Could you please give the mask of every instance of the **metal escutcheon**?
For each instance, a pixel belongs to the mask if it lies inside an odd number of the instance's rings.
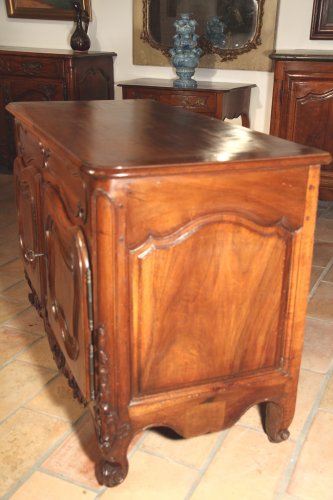
[[[46,255],[42,253],[36,253],[32,250],[28,250],[24,255],[25,259],[29,262],[34,262],[37,257],[40,257]]]

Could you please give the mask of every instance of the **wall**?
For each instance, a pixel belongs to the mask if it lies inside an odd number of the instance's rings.
[[[138,77],[149,77],[172,78],[174,74],[172,68],[164,67],[135,66],[132,62],[132,0],[92,0],[93,14],[93,20],[89,28],[89,33],[92,43],[92,50],[106,50],[115,51],[118,55],[115,61],[115,82]],[[4,0],[0,4],[0,45],[6,45],[26,47],[69,48],[69,39],[74,23],[67,21],[56,21],[13,19],[7,17]],[[277,49],[296,49],[304,48],[333,50],[333,41],[310,41],[309,37],[313,0],[281,0],[278,15],[276,45]],[[252,91],[251,110],[251,125],[254,129],[268,132],[269,126],[273,79],[273,73],[264,72],[202,69],[197,69],[196,74],[196,80],[205,80],[255,83],[258,87]],[[120,99],[119,88],[115,96]]]

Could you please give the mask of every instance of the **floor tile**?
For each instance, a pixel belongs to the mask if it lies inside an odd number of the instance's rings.
[[[316,283],[319,277],[325,268],[313,265],[312,268],[311,272],[310,289],[311,290],[312,288]]]
[[[0,460],[1,464],[0,471],[0,495],[3,495],[10,488],[34,465],[37,460],[41,459],[48,449],[70,429],[70,423],[45,415],[36,413],[26,409],[19,409],[14,415],[3,423],[0,427]]]
[[[302,368],[322,373],[326,373],[330,366],[333,356],[333,323],[310,318],[308,318],[306,322],[304,340],[304,344],[302,360]]]
[[[0,213],[0,227],[2,231],[6,231],[6,227],[16,223],[17,219],[17,217],[16,213],[12,212],[13,213],[8,213],[6,210],[4,213]]]
[[[333,264],[330,269],[323,279],[324,281],[333,282]]]
[[[290,434],[290,438],[295,441],[298,438],[311,411],[316,397],[319,392],[324,380],[324,375],[304,370],[301,370],[299,380],[297,395],[295,414],[292,423],[289,428]]]
[[[323,218],[328,219],[332,219],[333,217],[333,210],[332,206],[330,206],[325,209],[325,207],[322,214]]]
[[[68,385],[67,379],[61,374],[54,379],[43,389],[39,392],[37,396],[30,400],[25,406],[36,411],[41,411],[50,415],[67,419],[74,422],[82,415],[85,409],[77,400],[73,398],[73,392]]]
[[[42,465],[44,469],[60,475],[66,478],[77,482],[88,487],[97,488],[101,488],[95,476],[95,463],[100,462],[100,453],[98,447],[94,428],[91,416],[88,414],[80,424],[60,446],[50,456]]]
[[[52,369],[53,370],[57,370],[56,364],[53,358],[52,352],[50,348],[49,343],[46,337],[44,337],[34,344],[22,354],[18,358],[19,360],[31,363],[37,365]]]
[[[1,266],[0,267],[0,274],[3,273],[7,275],[7,276],[11,276],[18,279],[18,280],[22,280],[24,277],[24,272],[23,265],[20,259],[18,258],[17,258]]]
[[[148,431],[144,441],[140,448],[143,450],[149,451],[183,464],[197,468],[201,467],[207,458],[217,440],[219,433],[214,433],[188,439],[182,439],[167,429],[163,429],[160,433],[154,430]]]
[[[256,500],[273,500],[276,489],[283,470],[290,458],[293,446],[291,441],[276,444],[270,443],[265,435],[256,431],[234,426],[229,432],[225,440],[194,493],[190,500],[201,500],[205,499],[214,500],[233,500],[237,499]]]
[[[333,414],[325,412],[318,412],[305,442],[288,490],[289,493],[304,499],[332,500],[333,493],[333,435],[332,431],[333,425]]]
[[[108,489],[105,493],[101,495],[101,499],[105,500],[109,499],[116,500],[121,499],[134,500],[183,500],[198,476],[197,471],[150,454],[139,451],[137,451],[131,459],[129,465],[129,472],[125,482],[113,489]]]
[[[5,275],[3,272],[0,272],[0,293],[5,290],[14,285],[20,282],[22,282],[22,276],[18,279],[14,277]]]
[[[27,307],[31,306],[29,301],[28,296],[30,292],[29,286],[25,280],[24,280],[15,284],[9,288],[1,292],[1,296],[6,300],[14,301],[15,302],[22,303]]]
[[[49,380],[55,376],[56,372],[45,368],[18,361],[14,361],[3,368],[0,372],[0,420],[2,420],[32,397],[38,393]]]
[[[320,408],[328,410],[332,412],[333,412],[333,374],[330,379],[324,395],[322,400],[320,404]]]
[[[323,375],[318,373],[314,373],[301,369],[298,387],[295,412],[292,423],[289,428],[290,434],[290,438],[293,442],[297,440],[312,409],[314,402],[314,400],[320,389],[324,379]],[[256,406],[247,411],[239,421],[239,424],[247,427],[256,429],[264,433],[262,423],[258,406]]]
[[[333,321],[333,283],[321,282],[314,295],[310,301],[307,313],[309,317],[317,318],[324,320]]]
[[[333,243],[322,242],[320,241],[315,241],[314,247],[313,262],[314,265],[319,266],[325,267],[328,263],[333,257]]]
[[[96,493],[87,490],[58,478],[36,471],[29,479],[19,490],[11,496],[11,500],[67,500],[65,499],[72,500],[92,500],[96,498]]]
[[[0,323],[9,321],[13,316],[15,316],[26,308],[26,306],[3,299],[0,298]]]
[[[254,405],[244,413],[242,417],[238,420],[238,424],[263,432],[264,432],[263,426],[261,418],[260,409],[259,405]]]
[[[9,327],[4,326],[0,328],[0,343],[1,347],[0,356],[0,365],[6,362],[26,348],[33,343],[40,337],[36,335],[20,331]]]
[[[319,241],[333,242],[333,219],[327,219],[320,217],[317,222],[316,227],[315,238],[318,242]]]
[[[27,332],[34,333],[41,335],[45,335],[44,329],[44,325],[42,320],[39,316],[37,312],[33,307],[30,307],[19,314],[9,320],[5,322],[6,326],[10,326]]]
[[[4,245],[0,244],[0,266],[6,263],[14,258],[17,258],[19,255],[18,248],[18,244],[16,245],[8,245],[7,243]]]
[[[15,223],[7,226],[6,226],[5,230],[5,234],[7,242],[11,245],[14,250],[15,254],[16,252],[17,245],[19,240],[17,223]]]

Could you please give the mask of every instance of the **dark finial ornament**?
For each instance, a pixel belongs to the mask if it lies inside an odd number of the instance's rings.
[[[90,41],[89,37],[87,33],[89,24],[89,16],[87,12],[83,10],[80,1],[73,1],[73,7],[76,12],[76,28],[70,40],[70,44],[72,49],[76,51],[88,51],[90,47]]]

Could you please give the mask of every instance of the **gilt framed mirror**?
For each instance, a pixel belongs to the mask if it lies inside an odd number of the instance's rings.
[[[198,23],[196,32],[199,37],[198,42],[204,53],[200,63],[200,67],[226,68],[264,70],[271,70],[271,61],[268,56],[274,47],[276,18],[278,0],[133,0],[134,12],[133,60],[135,64],[142,64],[162,66],[169,65],[169,50],[173,43],[173,36],[175,32],[174,23],[181,13],[189,12]]]

